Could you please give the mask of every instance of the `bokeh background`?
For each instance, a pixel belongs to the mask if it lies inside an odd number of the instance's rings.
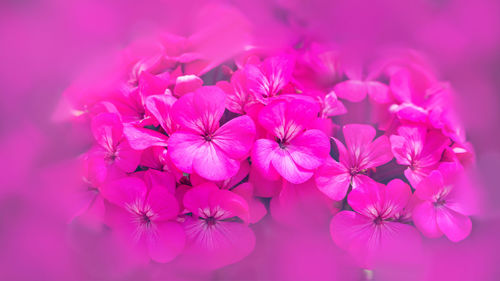
[[[477,155],[477,182],[483,196],[481,214],[473,218],[473,232],[469,238],[458,244],[443,239],[425,241],[426,258],[417,257],[411,262],[379,269],[375,273],[375,280],[500,280],[500,270],[497,265],[500,260],[500,172],[500,2],[496,0],[386,0],[374,1],[352,0],[253,0],[214,1],[204,0],[161,1],[109,0],[2,0],[0,7],[0,280],[172,280],[173,276],[181,280],[361,280],[364,276],[330,240],[327,226],[306,227],[301,231],[292,232],[275,224],[268,217],[254,228],[257,234],[257,247],[251,255],[240,263],[212,272],[207,272],[156,265],[146,268],[128,268],[109,247],[113,242],[86,230],[68,226],[56,207],[58,198],[53,196],[43,179],[45,174],[54,167],[63,175],[71,174],[71,167],[64,164],[88,148],[90,138],[79,124],[58,121],[53,118],[64,90],[83,72],[105,65],[110,57],[136,40],[164,30],[187,36],[201,26],[218,20],[206,8],[220,5],[238,12],[256,44],[278,47],[288,45],[303,34],[325,41],[351,47],[362,53],[390,46],[413,48],[426,54],[442,80],[450,81],[457,93],[458,110]],[[231,26],[236,19],[231,18],[219,24]],[[214,34],[214,41],[222,34]]]

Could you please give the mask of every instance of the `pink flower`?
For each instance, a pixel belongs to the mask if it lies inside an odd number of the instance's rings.
[[[456,163],[442,163],[438,170],[433,171],[419,183],[415,194],[421,201],[417,203],[413,211],[413,220],[417,228],[427,237],[439,237],[444,234],[452,241],[457,242],[464,239],[470,234],[472,225],[469,217],[474,211],[474,207],[472,203],[473,195],[467,186],[460,184],[464,179],[460,177],[463,169]]]
[[[341,200],[345,197],[350,185],[354,189],[370,182],[372,180],[366,174],[367,170],[384,164],[390,161],[393,157],[390,148],[390,144],[387,136],[382,136],[372,141],[376,134],[375,129],[369,125],[355,124],[348,124],[343,127],[343,132],[347,148],[338,140],[334,139],[337,145],[339,152],[339,162],[329,158],[324,166],[318,170],[316,177],[316,181],[318,188],[333,200]]]
[[[404,173],[412,186],[416,188],[419,182],[428,175],[432,170],[436,169],[445,149],[449,144],[450,140],[438,131],[434,130],[429,130],[425,127],[421,126],[400,126],[398,129],[398,135],[391,135],[390,138],[392,151],[398,164],[408,166]]]
[[[249,116],[241,116],[233,119],[219,128],[219,123],[225,108],[225,93],[217,87],[209,86],[200,88],[194,92],[183,96],[173,105],[171,114],[180,127],[170,138],[168,144],[169,154],[173,163],[184,172],[189,173],[195,172],[204,178],[215,181],[227,179],[235,175],[238,171],[242,160],[249,155],[256,133],[255,124]]]
[[[330,228],[332,238],[337,245],[346,250],[365,266],[370,267],[373,263],[373,259],[380,251],[394,246],[400,240],[405,243],[413,243],[418,236],[414,228],[407,224],[401,223],[396,221],[397,216],[407,205],[410,199],[412,193],[410,187],[399,179],[390,181],[387,186],[377,183],[373,181],[354,190],[348,196],[348,202],[354,211],[342,211],[336,214],[331,221]]]
[[[137,167],[140,161],[141,152],[133,149],[124,134],[124,128],[118,115],[110,113],[101,113],[92,119],[92,131],[97,143],[92,149],[89,155],[89,161],[96,163],[95,168],[99,170],[94,172],[101,175],[104,174],[101,178],[105,178],[106,173],[109,168],[117,167],[125,172],[133,172]]]
[[[247,64],[244,69],[245,74],[247,78],[247,83],[248,89],[258,101],[264,104],[268,104],[272,98],[280,94],[280,92],[290,81],[292,77],[292,73],[295,63],[293,58],[288,55],[282,55],[280,56],[270,57],[263,61],[259,67],[251,64]]]
[[[250,106],[255,103],[255,99],[251,92],[248,90],[247,83],[247,79],[243,70],[236,70],[231,77],[230,83],[223,81],[218,82],[216,85],[222,89],[223,89],[227,97],[226,102],[226,106],[229,111],[240,114],[246,114]]]
[[[263,108],[259,115],[259,122],[268,132],[272,139],[259,139],[255,142],[252,154],[252,163],[260,170],[263,175],[269,179],[278,179],[278,174],[292,183],[299,184],[304,182],[311,178],[318,167],[322,165],[328,156],[330,149],[330,144],[328,138],[322,131],[315,129],[308,129],[311,124],[317,119],[319,108],[317,104],[300,99],[295,99],[288,101],[276,101]]]
[[[244,198],[234,193],[227,190],[219,190],[216,185],[209,183],[205,183],[189,190],[185,193],[183,201],[185,209],[192,213],[192,217],[187,216],[184,225],[187,238],[187,243],[184,258],[189,264],[211,269],[221,267],[239,261],[250,253],[253,249],[255,245],[255,238],[254,234],[247,224],[250,216],[247,202]]]
[[[110,225],[116,232],[118,238],[128,247],[132,246],[136,250],[135,255],[146,257],[146,255],[156,262],[168,262],[174,259],[183,250],[185,242],[185,235],[181,225],[175,221],[179,212],[179,206],[175,197],[170,193],[168,189],[173,190],[174,186],[169,187],[158,183],[166,183],[170,181],[164,181],[158,182],[150,179],[148,188],[143,180],[136,177],[125,177],[107,184],[103,186],[102,191],[103,197],[113,204],[108,209],[108,220]]]

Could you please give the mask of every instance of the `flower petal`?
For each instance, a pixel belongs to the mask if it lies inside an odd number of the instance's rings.
[[[101,189],[101,193],[104,198],[113,203],[119,206],[124,208],[126,206],[136,202],[145,202],[147,192],[147,188],[144,182],[140,179],[136,177],[132,177],[128,176],[130,177],[126,177],[112,181],[103,185]]]
[[[212,140],[213,144],[222,150],[225,154],[234,159],[241,159],[247,156],[254,142],[256,131],[255,125],[252,119],[245,115],[233,119],[228,122],[218,129]]]
[[[163,221],[175,219],[179,213],[179,205],[174,195],[169,192],[165,187],[155,186],[150,190],[146,200],[146,205],[150,207],[155,216],[150,219],[156,222],[159,221]]]
[[[431,238],[435,238],[439,237],[443,234],[439,228],[437,222],[437,218],[436,209],[432,203],[428,201],[424,201],[417,204],[413,210],[412,217],[415,225],[424,236]]]
[[[185,76],[180,76],[176,78],[176,81],[174,89],[174,94],[179,97],[191,92],[193,92],[203,86],[203,80],[197,76],[195,75],[183,75]]]
[[[205,142],[201,136],[192,133],[179,130],[170,137],[168,143],[168,153],[171,159],[175,166],[184,172],[188,173],[192,172],[193,163],[194,159],[198,154],[201,146],[203,146]]]
[[[338,201],[342,200],[346,195],[348,188],[349,188],[351,176],[346,171],[344,166],[339,163],[328,157],[324,165],[317,170],[315,177],[316,184],[319,190],[332,199]]]
[[[180,254],[184,248],[186,240],[184,230],[182,226],[176,222],[169,222],[164,222],[156,223],[155,226],[156,230],[154,234],[150,234],[147,241],[148,251],[151,259],[157,262],[164,263],[168,262],[172,260]]]
[[[312,170],[317,168],[323,164],[330,151],[330,143],[328,138],[321,130],[311,129],[313,130],[308,130],[294,138],[286,148],[289,152],[294,162],[298,165],[306,169],[310,169]]]
[[[347,100],[351,102],[359,102],[365,99],[367,92],[367,88],[365,82],[360,80],[346,80],[348,81],[341,82],[335,85],[334,90],[338,97]]]
[[[451,241],[456,242],[460,241],[466,238],[470,234],[472,227],[471,221],[469,217],[454,211],[446,207],[436,208],[436,214],[437,224],[439,228]]]
[[[207,179],[214,181],[226,180],[234,176],[238,172],[240,165],[240,160],[236,160],[231,158],[218,147],[214,143],[208,142],[199,146],[199,147],[193,159],[193,170],[199,175]]]
[[[281,176],[287,180],[292,183],[297,184],[303,183],[312,177],[314,173],[312,171],[304,169],[298,166],[293,160],[290,154],[287,150],[282,149],[278,149],[274,151],[274,155],[271,161],[273,165],[276,170]]]
[[[150,147],[155,146],[167,146],[168,137],[156,131],[149,129],[134,126],[129,124],[128,124],[124,126],[124,134],[129,142],[131,147],[137,150],[143,150]]]
[[[123,126],[121,122],[120,118],[117,114],[109,113],[101,113],[92,119],[91,127],[94,137],[99,144],[110,151],[112,151],[122,138],[123,132]]]
[[[252,150],[252,154],[251,159],[252,159],[252,163],[257,169],[266,179],[271,180],[277,180],[279,177],[279,175],[271,163],[273,158],[275,154],[274,151],[279,149],[279,145],[274,141],[267,139],[258,139],[254,144],[254,146]]]

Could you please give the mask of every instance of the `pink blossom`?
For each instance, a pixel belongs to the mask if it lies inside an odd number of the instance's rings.
[[[431,172],[428,177],[424,178],[419,184],[415,193],[421,201],[415,207],[413,211],[413,220],[417,228],[427,237],[439,237],[444,234],[452,241],[457,242],[464,239],[470,234],[472,226],[469,216],[475,212],[473,201],[474,196],[471,192],[470,187],[460,183],[464,181],[463,177],[461,178],[463,171],[459,164],[453,163],[442,163],[438,169]]]
[[[225,108],[225,93],[217,87],[208,86],[200,88],[194,92],[183,96],[172,106],[172,115],[180,127],[170,138],[168,144],[169,154],[173,163],[184,172],[189,173],[195,172],[204,178],[215,181],[222,180],[232,177],[238,172],[241,162],[249,153],[255,137],[255,124],[249,116],[241,116],[233,119],[219,128],[219,123]]]
[[[251,92],[248,89],[247,82],[247,78],[245,75],[244,70],[236,70],[233,74],[229,83],[225,81],[220,81],[216,85],[225,91],[227,97],[226,102],[226,106],[228,110],[235,113],[242,114],[246,114],[250,106],[251,106],[255,103],[255,99]]]
[[[175,221],[179,212],[179,206],[175,197],[168,191],[169,187],[154,181],[149,181],[149,189],[146,185],[145,182],[137,177],[125,177],[112,182],[103,186],[102,191],[103,196],[111,203],[107,211],[108,222],[115,232],[120,240],[125,246],[134,248],[134,254],[140,257],[148,257],[157,262],[168,262],[174,259],[183,250],[185,242],[185,235],[181,225]],[[174,186],[169,186],[172,191]]]
[[[177,96],[181,96],[190,92],[192,92],[199,88],[203,85],[203,80],[197,76],[195,75],[183,75],[185,76],[180,76],[176,78],[176,81],[174,89],[174,94]]]
[[[339,140],[334,139],[339,151],[339,162],[330,158],[326,162],[324,166],[319,169],[316,175],[316,182],[319,189],[333,200],[342,200],[345,196],[350,186],[354,189],[369,183],[371,180],[366,174],[368,170],[384,164],[390,161],[393,157],[391,152],[389,139],[385,135],[373,140],[376,134],[375,129],[369,125],[357,124],[348,124],[343,127],[343,132],[346,144],[345,147]]]
[[[425,127],[421,126],[400,126],[398,129],[398,135],[391,135],[390,138],[392,151],[398,164],[404,165],[408,167],[404,173],[412,186],[416,188],[421,180],[428,175],[432,170],[436,169],[442,157],[444,151],[450,142],[449,139],[436,130],[429,130]]]
[[[106,174],[108,169],[111,168],[117,167],[125,172],[133,172],[137,167],[140,161],[141,152],[136,150],[131,147],[129,141],[125,137],[123,132],[124,128],[118,115],[110,113],[101,113],[92,119],[92,131],[97,143],[92,149],[89,154],[89,161],[94,162],[98,174]],[[104,178],[107,176],[103,176],[100,178]]]
[[[295,99],[288,101],[276,101],[263,108],[259,115],[259,122],[267,131],[272,139],[259,139],[255,142],[252,154],[252,162],[260,171],[263,175],[269,179],[277,179],[279,175],[292,183],[298,184],[306,181],[312,177],[316,169],[323,164],[328,156],[330,150],[330,146],[328,138],[322,131],[315,129],[308,129],[310,125],[317,117],[319,109],[318,105],[301,99]]]
[[[374,257],[381,251],[388,247],[393,246],[400,240],[405,243],[413,243],[417,240],[418,235],[414,228],[409,225],[396,221],[396,215],[402,211],[407,205],[410,199],[411,194],[411,190],[409,186],[400,180],[396,179],[389,182],[387,186],[372,181],[372,182],[354,190],[348,195],[348,202],[354,211],[342,211],[336,214],[331,221],[330,228],[332,238],[337,245],[346,250],[357,259],[360,263],[366,267],[371,267],[374,261]]]
[[[250,217],[248,205],[245,199],[233,192],[218,189],[217,186],[211,183],[205,183],[189,190],[185,193],[183,201],[184,207],[193,215],[185,217],[184,227],[187,238],[187,243],[183,259],[191,265],[195,265],[202,268],[216,268],[236,262],[242,259],[252,251],[255,245],[255,236],[251,229],[247,225]]]
[[[294,58],[289,55],[279,55],[281,56],[269,57],[263,61],[259,67],[252,64],[247,64],[244,69],[245,74],[247,78],[247,85],[248,89],[254,96],[256,100],[264,104],[268,104],[272,98],[280,94],[280,91],[291,81],[293,68],[295,63]]]

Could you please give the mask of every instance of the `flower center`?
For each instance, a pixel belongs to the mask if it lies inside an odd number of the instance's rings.
[[[212,217],[208,217],[205,219],[208,226],[212,226],[215,225],[217,220],[216,221],[215,217],[211,216]]]
[[[381,216],[379,216],[375,218],[373,222],[374,222],[374,224],[378,225],[382,224],[384,220],[383,219]]]
[[[286,148],[288,144],[288,142],[284,139],[282,139],[276,138],[276,140],[278,144],[281,149],[286,149]]]

